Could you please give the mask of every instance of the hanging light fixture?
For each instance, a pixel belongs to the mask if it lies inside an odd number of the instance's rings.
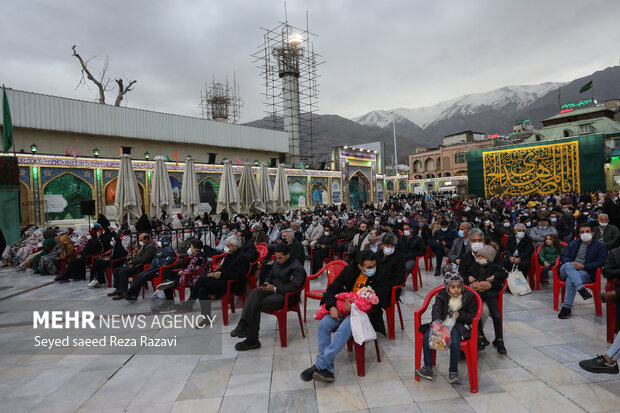
[[[145,160],[149,160],[150,156],[150,153],[149,152],[145,152],[144,155]]]
[[[37,145],[34,143],[33,142],[30,146],[30,149],[32,154],[36,154],[37,152]]]
[[[97,148],[93,149],[93,155],[94,157],[98,157],[99,155],[99,150],[100,149]]]

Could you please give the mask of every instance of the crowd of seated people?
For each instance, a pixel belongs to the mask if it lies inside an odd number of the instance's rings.
[[[230,280],[236,293],[245,294],[247,275],[260,269],[259,288],[248,296],[241,320],[233,332],[234,336],[246,339],[237,346],[239,351],[257,348],[260,313],[282,305],[284,294],[301,289],[306,278],[305,260],[309,260],[310,275],[316,273],[331,259],[344,259],[348,265],[329,287],[322,301],[331,315],[319,323],[319,351],[314,365],[302,373],[303,380],[333,381],[335,357],[351,335],[346,316],[338,313],[333,296],[340,292],[355,291],[367,285],[374,288],[380,301],[369,316],[375,328],[385,334],[381,310],[389,306],[391,289],[402,285],[424,256],[434,264],[436,277],[442,274],[445,258],[454,265],[451,270],[452,279],[474,289],[485,304],[481,324],[490,316],[493,322],[494,338],[490,343],[481,328],[477,338],[479,350],[491,344],[499,354],[507,354],[498,299],[510,271],[518,270],[526,278],[533,277],[533,266],[540,267],[542,286],[547,288],[555,277],[566,283],[566,292],[558,317],[564,319],[570,317],[577,292],[584,301],[593,297],[584,285],[593,282],[599,268],[605,278],[618,278],[614,270],[620,267],[620,205],[616,192],[604,194],[593,193],[519,197],[465,198],[408,194],[391,198],[376,205],[366,204],[353,211],[333,206],[297,209],[285,214],[266,214],[192,218],[176,215],[150,221],[145,215],[134,225],[112,226],[103,216],[88,231],[79,234],[71,229],[26,227],[19,241],[5,247],[2,255],[3,265],[15,265],[22,271],[31,268],[39,275],[55,274],[58,282],[84,279],[90,267],[90,288],[100,288],[107,282],[106,271],[112,271],[113,289],[107,294],[115,300],[136,301],[143,286],[161,274],[159,287],[170,301],[174,300],[172,287],[186,284],[190,289],[189,297],[181,309],[188,311],[199,301],[202,315],[210,315],[209,301],[224,295]],[[259,264],[251,265],[260,259],[256,244],[263,244],[268,251]],[[617,295],[607,294],[601,299],[617,301]],[[603,361],[608,364],[618,355],[613,353]],[[194,273],[204,267],[202,275]]]

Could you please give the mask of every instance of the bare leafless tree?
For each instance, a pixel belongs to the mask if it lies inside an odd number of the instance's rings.
[[[115,102],[115,106],[120,106],[120,104],[124,97],[124,95],[133,90],[131,87],[137,82],[137,80],[133,80],[128,83],[125,87],[122,79],[116,79],[116,83],[118,84],[118,94]]]
[[[86,85],[85,77],[96,85],[99,95],[99,103],[105,104],[105,93],[108,89],[110,81],[110,79],[106,77],[109,61],[107,55],[104,64],[100,73],[99,79],[95,78],[87,66],[88,64],[93,58],[90,58],[85,61],[76,51],[76,45],[73,45],[72,48],[73,52],[73,56],[79,61],[82,69],[81,71],[82,77],[76,88],[82,85]]]

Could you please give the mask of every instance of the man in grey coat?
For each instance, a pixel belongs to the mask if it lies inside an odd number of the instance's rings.
[[[538,220],[538,226],[531,229],[529,235],[533,242],[536,247],[537,247],[543,244],[546,236],[552,234],[558,236],[557,231],[555,227],[549,225],[548,217],[542,215]]]
[[[593,238],[600,241],[604,243],[608,251],[618,246],[618,242],[620,239],[620,230],[616,226],[609,223],[609,218],[607,214],[601,212],[597,217],[598,226],[593,229]]]
[[[459,229],[458,233],[459,237],[454,241],[451,249],[448,255],[449,261],[458,265],[459,265],[461,258],[467,253],[471,253],[471,249],[469,246],[469,233],[473,226],[468,222],[464,222],[459,225]]]

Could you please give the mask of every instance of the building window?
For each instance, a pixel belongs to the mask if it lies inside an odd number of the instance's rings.
[[[421,161],[422,160],[415,160],[413,164],[413,168],[415,172],[422,172],[423,170],[423,165]]]
[[[466,153],[464,152],[459,153],[455,154],[455,164],[467,163],[466,162]]]
[[[437,158],[437,162],[436,164],[438,169],[441,169],[441,158]]]
[[[585,135],[593,133],[593,131],[592,124],[584,124],[579,126],[579,134],[581,135]]]

